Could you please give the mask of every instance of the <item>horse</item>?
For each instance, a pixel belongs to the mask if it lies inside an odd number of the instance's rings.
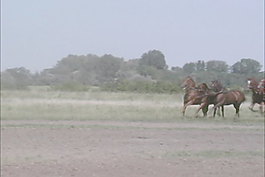
[[[181,89],[182,87],[187,93],[190,89],[194,89],[196,87],[196,83],[195,82],[192,78],[191,76],[187,76],[183,81],[181,85]]]
[[[210,95],[211,92],[206,83],[202,83],[198,85],[197,90],[201,93],[196,97],[194,98],[196,99],[200,99],[201,105],[200,103],[200,107],[197,110],[195,114],[197,118],[198,116],[198,112],[199,112],[201,108],[203,110],[201,111],[206,111],[205,115],[204,116],[208,115],[207,114],[209,104],[213,104],[214,103],[212,98],[211,96],[207,97],[204,96],[206,95]]]
[[[260,113],[263,114],[264,112],[263,108],[265,103],[265,92],[264,87],[265,83],[265,79],[264,79],[259,82],[257,81],[253,78],[248,78],[247,80],[247,84],[248,88],[252,91],[252,101],[249,107],[249,108],[251,111],[256,112],[253,108],[256,103],[260,105],[259,110],[260,108]]]
[[[233,104],[233,105],[236,110],[236,114],[239,118],[239,109],[241,104],[246,100],[245,97],[244,93],[239,90],[232,90],[228,91],[220,92],[216,93],[214,103],[215,101],[213,109],[215,109],[222,106],[227,105],[229,105]]]
[[[211,85],[210,86],[214,92],[217,92],[226,91],[226,88],[222,86],[224,85],[220,84],[222,83],[217,80],[213,80],[212,82],[211,80]]]
[[[259,82],[258,86],[258,90],[260,94],[264,94],[262,95],[265,96],[264,93],[265,95],[265,79],[263,79]],[[264,98],[264,97],[263,97],[263,98]]]
[[[196,112],[196,116],[197,118],[197,114],[201,108],[204,116],[204,118],[207,114],[208,108],[208,104],[205,100],[204,96],[206,91],[207,91],[208,87],[205,83],[201,84],[197,87],[195,81],[189,76],[182,82],[181,87],[185,90],[184,101],[184,105],[182,111],[183,116],[185,115],[185,111],[188,105],[200,105],[199,109]]]
[[[213,91],[219,93],[219,92],[223,92],[227,90],[226,89],[225,86],[224,88],[220,81],[216,80],[212,80],[214,81],[211,81],[211,85],[210,86]],[[222,113],[222,117],[224,117],[224,106],[221,106]],[[213,117],[215,117],[216,113],[216,108],[214,111]],[[212,101],[214,105],[215,103],[214,98],[212,98],[210,99],[214,101]],[[218,109],[218,114],[220,117],[220,109]]]

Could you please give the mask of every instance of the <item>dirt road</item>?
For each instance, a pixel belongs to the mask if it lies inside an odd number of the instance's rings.
[[[111,177],[174,177],[178,176],[193,177],[264,177],[264,127],[261,125],[214,124],[216,123],[170,122],[162,123],[156,122],[90,121],[28,121],[2,121],[1,136],[1,157],[2,161],[1,168],[1,177],[74,177]]]

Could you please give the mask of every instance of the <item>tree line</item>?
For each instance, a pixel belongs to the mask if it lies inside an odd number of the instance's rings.
[[[169,68],[164,55],[160,50],[151,50],[143,54],[140,58],[128,60],[108,54],[101,56],[91,54],[85,55],[69,55],[59,60],[55,66],[51,68],[40,71],[42,72],[32,73],[24,67],[8,69],[1,73],[1,89],[25,89],[29,86],[35,85],[44,86],[49,86],[53,89],[76,91],[85,91],[95,86],[103,90],[110,91],[123,91],[146,92],[169,93],[181,91],[180,84],[184,77],[190,75],[198,82],[204,82],[208,83],[213,80],[219,80],[228,88],[246,88],[246,78],[253,77],[260,79],[264,77],[264,71],[261,71],[262,65],[256,60],[248,58],[244,58],[230,66],[225,61],[217,60],[211,60],[206,62],[203,60],[187,63],[182,67],[177,66]]]

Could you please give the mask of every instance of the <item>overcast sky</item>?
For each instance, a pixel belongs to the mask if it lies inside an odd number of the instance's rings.
[[[1,70],[22,66],[34,72],[53,67],[62,58],[70,54],[79,55],[94,54],[99,55],[110,54],[127,59],[138,58],[144,53],[154,49],[160,50],[165,55],[167,64],[171,66],[182,66],[188,62],[216,60],[222,60],[231,65],[243,58],[252,58],[264,64],[264,0],[2,0],[1,29]]]

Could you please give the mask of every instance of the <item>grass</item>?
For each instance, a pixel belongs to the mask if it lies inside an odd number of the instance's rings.
[[[1,91],[1,118],[4,120],[132,120],[173,119],[174,107],[170,104],[176,104],[176,94],[175,96],[163,94],[148,94],[126,93],[92,92],[67,92],[30,90],[32,91]],[[164,115],[160,113],[164,111]]]
[[[159,106],[153,105],[145,106],[140,103],[135,103],[121,102],[113,101],[106,103],[106,101],[98,102],[94,102],[96,101],[86,103],[76,101],[70,102],[61,100],[59,103],[57,99],[53,102],[45,102],[45,100],[37,102],[25,100],[20,102],[10,100],[8,104],[2,101],[1,110],[1,114],[2,119],[9,120],[74,120],[150,120],[154,119],[159,120],[163,120],[164,118],[168,119],[172,119],[173,113],[173,109],[163,106]],[[161,112],[166,112],[162,115]]]
[[[1,91],[1,119],[4,120],[83,120],[106,120],[129,121],[134,121],[173,122],[179,121],[184,122],[186,121],[199,122],[234,123],[233,120],[235,110],[232,106],[225,107],[225,119],[221,118],[200,118],[198,119],[194,118],[194,114],[198,106],[191,106],[187,108],[186,115],[188,115],[184,118],[181,113],[183,95],[179,94],[150,94],[105,92],[96,91],[84,92],[71,92],[51,91],[47,88],[43,89],[40,88],[34,89],[23,91]],[[265,120],[260,114],[251,112],[247,109],[248,103],[244,103],[240,111],[241,116],[235,124],[245,124],[249,125],[254,124],[262,124]]]

